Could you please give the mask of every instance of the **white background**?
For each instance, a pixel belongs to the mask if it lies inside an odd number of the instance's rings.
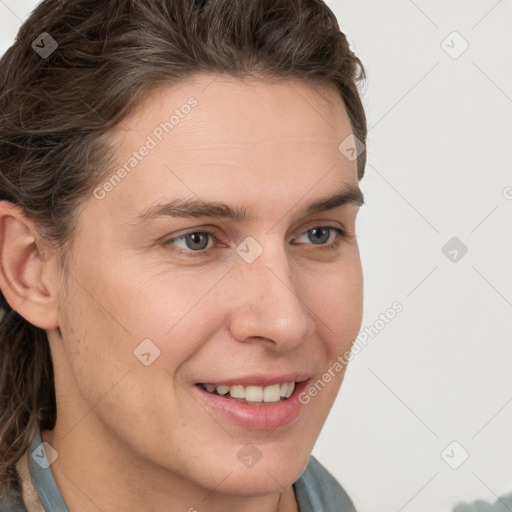
[[[494,503],[499,495],[512,491],[512,278],[512,172],[512,0],[416,0],[332,0],[328,2],[369,74],[364,95],[369,127],[367,172],[361,183],[366,202],[358,217],[359,239],[365,276],[365,307],[362,330],[371,326],[398,300],[405,309],[377,333],[350,363],[340,394],[313,453],[344,486],[360,512],[450,512],[457,503],[479,499]],[[12,43],[20,24],[37,2],[31,1],[0,0],[0,54]],[[453,263],[441,249],[454,236],[469,249]],[[459,444],[450,446],[447,459],[454,466],[466,450],[469,457],[458,469],[452,469],[440,455],[453,440]],[[468,49],[458,57],[467,42]]]

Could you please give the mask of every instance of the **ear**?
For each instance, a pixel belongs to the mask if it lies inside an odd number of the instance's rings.
[[[56,258],[43,258],[38,248],[36,240],[40,240],[35,224],[27,218],[19,206],[4,200],[0,202],[0,288],[9,305],[29,322],[39,328],[49,330],[58,329],[58,310],[55,292],[50,293],[46,280],[56,290],[55,278],[57,274],[51,266],[55,264]]]

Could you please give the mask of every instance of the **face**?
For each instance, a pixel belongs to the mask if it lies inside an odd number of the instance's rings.
[[[355,226],[359,205],[353,199],[315,211],[307,208],[318,202],[358,187],[356,162],[346,158],[337,147],[353,132],[343,105],[335,89],[318,89],[299,81],[269,83],[203,75],[178,87],[157,90],[108,136],[114,150],[113,169],[85,203],[76,226],[76,241],[71,253],[67,287],[62,284],[59,302],[59,331],[49,333],[55,366],[59,427],[75,444],[92,432],[104,453],[149,472],[165,472],[215,491],[243,495],[271,494],[294,482],[303,470],[340,387],[344,370],[336,372],[305,405],[298,398],[350,348],[360,329],[362,312],[362,276]],[[225,204],[222,208],[191,209],[212,202]],[[196,201],[187,210],[184,201]]]

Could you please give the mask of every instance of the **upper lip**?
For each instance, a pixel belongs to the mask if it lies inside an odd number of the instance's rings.
[[[280,375],[254,374],[231,378],[212,381],[202,381],[201,384],[210,384],[218,386],[223,385],[229,386],[236,385],[242,385],[246,386],[251,385],[260,386],[264,387],[276,384],[305,381],[311,377],[311,374],[306,372],[294,372]]]

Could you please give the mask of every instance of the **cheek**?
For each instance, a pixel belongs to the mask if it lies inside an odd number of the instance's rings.
[[[83,280],[89,283],[87,294],[80,294],[78,301],[84,304],[81,314],[82,319],[80,323],[83,327],[91,327],[87,342],[91,343],[92,331],[95,339],[105,339],[108,335],[109,343],[102,342],[101,350],[116,351],[118,358],[128,362],[133,358],[133,351],[139,343],[146,339],[150,339],[163,351],[171,348],[178,353],[194,352],[194,340],[201,340],[207,336],[206,327],[208,320],[203,313],[214,308],[211,297],[216,284],[222,275],[214,272],[202,274],[177,271],[154,273],[129,271],[125,273],[121,270],[110,270],[102,275],[98,273],[84,276]],[[100,343],[93,343],[99,347]]]
[[[138,424],[145,431],[162,433],[174,419],[166,413],[178,406],[176,394],[184,393],[175,381],[174,375],[178,368],[186,363],[212,335],[219,309],[214,292],[208,294],[219,278],[172,274],[135,279],[135,275],[126,280],[116,271],[105,273],[84,273],[71,283],[68,296],[61,302],[61,330],[66,361],[69,367],[65,381],[59,387],[69,394],[76,393],[81,399],[74,402],[85,404],[87,409],[95,405],[96,414],[109,424],[126,421],[126,417],[137,417]],[[87,282],[87,289],[79,284]]]
[[[312,316],[323,339],[328,341],[329,352],[329,358],[333,359],[348,349],[357,336],[361,326],[363,309],[363,281],[362,270],[359,258],[354,257],[343,262],[335,269],[330,272],[312,275],[308,281],[303,284],[307,293],[307,304]]]
[[[320,373],[316,375],[304,392],[301,399],[312,412],[311,419],[317,432],[320,432],[340,390],[346,370],[352,345],[358,334],[361,327],[363,307],[363,281],[361,263],[357,259],[340,266],[337,272],[333,272],[321,279],[317,276],[315,285],[310,283],[307,304],[312,304],[311,313],[315,320],[319,335],[323,342],[324,354],[320,368]]]
[[[131,323],[133,332],[137,334],[138,339],[151,338],[161,351],[160,362],[169,370],[173,370],[192,356],[214,333],[225,311],[217,297],[219,291],[222,287],[222,277],[226,269],[221,272],[190,273],[185,270],[152,276],[145,279],[132,296],[132,305],[137,305],[137,312],[133,311]]]

